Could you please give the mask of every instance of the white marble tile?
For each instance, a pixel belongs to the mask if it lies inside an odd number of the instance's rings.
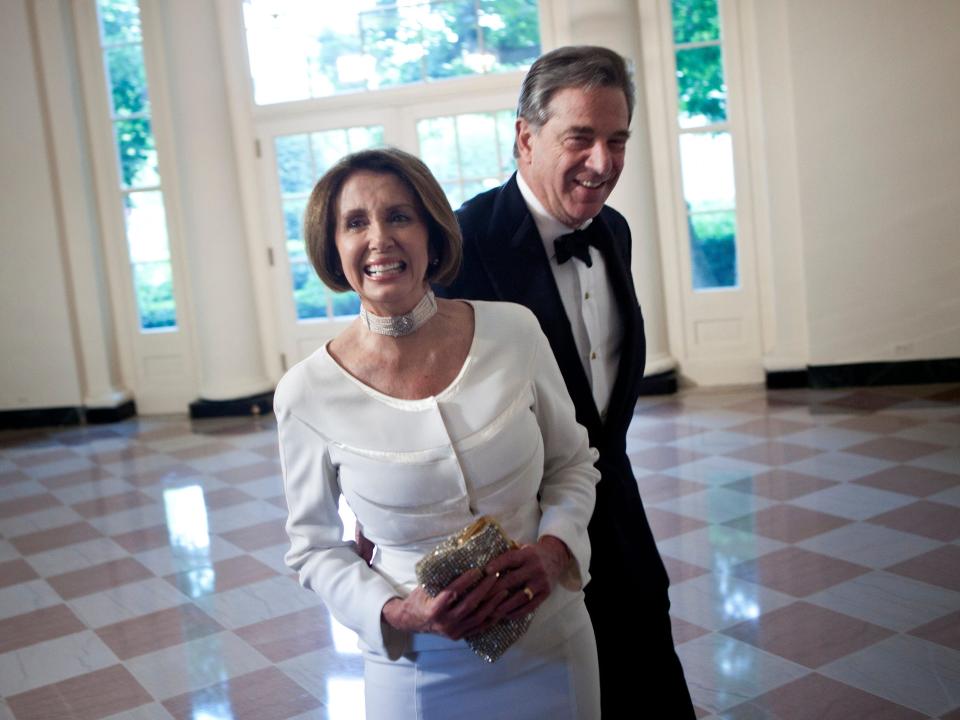
[[[960,472],[960,447],[952,447],[941,451],[915,459],[908,464],[949,473],[956,473]]]
[[[795,505],[856,520],[862,520],[915,502],[916,498],[901,494],[854,484],[839,484],[795,499],[791,502]]]
[[[226,628],[234,629],[308,608],[322,606],[322,602],[315,592],[304,589],[289,577],[283,576],[272,578],[225,592],[200,597],[193,602]]]
[[[289,574],[291,570],[286,564],[284,560],[284,555],[289,548],[289,544],[284,544],[261,549],[249,554],[267,565],[279,573],[285,575]]]
[[[134,489],[130,484],[119,478],[108,477],[99,480],[81,483],[62,488],[49,491],[66,505],[70,505],[129,492]]]
[[[757,619],[760,615],[793,603],[795,598],[747,581],[734,577],[728,572],[713,572],[684,582],[681,586],[672,587],[670,591],[671,606],[670,611],[672,615],[710,630],[721,630],[745,621]]]
[[[116,476],[123,477],[137,475],[162,469],[180,463],[178,459],[172,456],[160,453],[155,453],[109,463],[102,464],[101,467]]]
[[[257,500],[219,509],[208,514],[208,521],[211,533],[221,533],[262,523],[272,519],[286,518],[288,512],[271,504]],[[240,488],[246,492],[245,487]]]
[[[657,508],[702,520],[709,523],[720,523],[754,513],[776,504],[776,502],[759,496],[716,487],[710,487],[703,491],[668,499],[656,504]]]
[[[214,473],[256,464],[263,462],[264,458],[258,454],[242,450],[232,450],[218,454],[184,461],[188,465],[204,473]]]
[[[89,523],[106,535],[115,535],[145,528],[164,523],[166,519],[166,513],[163,505],[159,503],[151,503],[127,510],[88,519]]]
[[[90,630],[31,645],[16,651],[0,654],[0,695],[8,696],[113,665],[118,662],[116,655]]]
[[[841,428],[826,426],[819,426],[784,435],[781,439],[786,442],[828,451],[836,451],[876,438],[874,434]]]
[[[721,486],[745,478],[753,477],[769,470],[768,466],[732,458],[719,456],[705,458],[687,463],[681,466],[665,470],[664,474],[715,486]]]
[[[927,498],[928,500],[960,507],[960,486],[958,486],[941,492]]]
[[[843,482],[856,479],[892,466],[897,463],[840,451],[824,453],[784,465],[784,469]]]
[[[0,720],[15,720],[14,716],[12,712],[6,702],[0,697]]]
[[[49,492],[48,489],[36,480],[25,480],[25,481],[4,485],[0,491],[0,501],[6,501]]]
[[[756,558],[787,546],[782,542],[725,526],[709,526],[658,542],[658,547],[661,553],[686,562],[716,571],[725,571],[739,563]]]
[[[278,474],[238,485],[236,487],[246,493],[258,499],[272,498],[283,494],[283,483],[278,469]]]
[[[166,453],[178,452],[179,451],[204,445],[211,443],[211,438],[202,435],[190,434],[183,434],[170,437],[144,440],[138,441],[142,444],[157,452]]]
[[[713,633],[690,641],[677,647],[677,653],[683,665],[693,701],[697,706],[715,712],[723,711],[807,674],[809,669],[729,637]]]
[[[0,619],[11,617],[59,604],[63,602],[60,596],[42,579],[37,579],[31,581],[20,583],[0,589]]]
[[[20,553],[6,540],[0,538],[0,562],[3,562],[19,558],[21,557]]]
[[[89,567],[129,556],[126,551],[109,538],[94,538],[94,539],[31,555],[25,560],[43,577],[48,577]]]
[[[84,519],[70,507],[59,505],[39,511],[24,514],[0,520],[0,534],[9,537],[15,537],[33,532],[45,530],[66,525],[80,521]]]
[[[263,668],[270,664],[263,656],[231,632],[220,632],[185,643],[127,660],[125,664],[134,676],[153,697],[162,700],[219,683],[225,680]]]
[[[714,454],[718,455],[733,452],[743,448],[758,444],[764,440],[757,436],[743,433],[720,430],[714,430],[686,436],[668,444],[673,446],[707,454]]]
[[[820,673],[934,717],[954,709],[960,702],[960,652],[921,639],[903,635],[897,635],[819,668]]]
[[[25,473],[35,479],[40,479],[68,473],[93,467],[96,465],[84,456],[77,456],[72,458],[21,468],[21,472]]]
[[[159,577],[204,567],[209,567],[215,562],[244,554],[243,552],[230,543],[215,536],[209,536],[209,547],[190,550],[166,546],[136,554],[136,559]]]
[[[716,430],[730,427],[748,422],[757,418],[755,414],[716,408],[689,409],[683,413],[684,421],[696,425]]]
[[[17,471],[20,467],[10,459],[6,457],[2,454],[0,454],[0,473],[4,473]]]
[[[344,653],[337,650],[335,646],[331,645],[312,652],[303,654],[278,663],[278,667],[310,693],[323,702],[327,700],[331,681],[338,679],[343,681],[358,680],[362,683],[363,671],[362,656],[358,653]]]
[[[898,562],[909,559],[940,546],[940,542],[915,535],[868,523],[853,523],[796,543],[800,547],[827,555],[874,568],[886,568]]]
[[[960,608],[960,593],[882,571],[876,571],[839,584],[808,597],[806,601],[901,632],[906,632],[934,620]]]
[[[86,625],[94,629],[157,611],[181,605],[189,599],[170,583],[158,578],[151,578],[138,582],[128,584],[71,600],[66,603]]]

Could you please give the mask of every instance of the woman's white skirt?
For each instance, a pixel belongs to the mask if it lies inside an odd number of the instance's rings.
[[[367,720],[429,720],[510,718],[516,720],[595,720],[600,717],[599,677],[595,639],[585,606],[578,599],[542,623],[536,623],[527,634],[493,664],[479,658],[462,642],[453,642],[437,636],[414,636],[413,651],[395,661],[365,653],[365,699]]]

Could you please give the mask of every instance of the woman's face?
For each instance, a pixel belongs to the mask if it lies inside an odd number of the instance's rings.
[[[343,185],[336,206],[336,222],[335,243],[346,280],[359,295],[368,311],[380,316],[394,316],[408,312],[420,301],[427,287],[426,276],[429,260],[427,223],[413,193],[395,174],[359,171],[349,177]]]

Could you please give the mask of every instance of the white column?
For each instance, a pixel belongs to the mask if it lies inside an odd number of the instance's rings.
[[[182,230],[187,254],[191,304],[198,368],[200,400],[227,401],[271,391],[273,387],[264,369],[262,343],[247,252],[237,166],[234,158],[220,42],[213,4],[182,0],[171,0],[158,5],[165,21],[164,41],[171,98],[171,114],[175,135],[178,197],[182,213]]]
[[[633,237],[632,271],[645,322],[647,353],[645,375],[650,376],[675,369],[677,361],[670,355],[662,279],[654,183],[649,138],[638,12],[634,0],[592,0],[588,3],[577,0],[567,0],[563,10],[554,13],[555,38],[558,45],[601,45],[616,51],[633,63],[636,98],[624,170],[609,203],[627,218]]]

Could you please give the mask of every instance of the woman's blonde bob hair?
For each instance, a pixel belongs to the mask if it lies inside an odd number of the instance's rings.
[[[308,257],[322,282],[335,291],[345,291],[353,289],[347,282],[342,269],[336,243],[337,206],[343,185],[356,172],[388,173],[394,175],[411,190],[422,212],[428,228],[428,253],[430,260],[426,278],[428,282],[446,285],[454,280],[459,270],[462,256],[462,238],[456,218],[442,189],[425,164],[415,156],[394,148],[384,148],[361,151],[345,156],[322,176],[312,191],[304,214],[304,235]]]

